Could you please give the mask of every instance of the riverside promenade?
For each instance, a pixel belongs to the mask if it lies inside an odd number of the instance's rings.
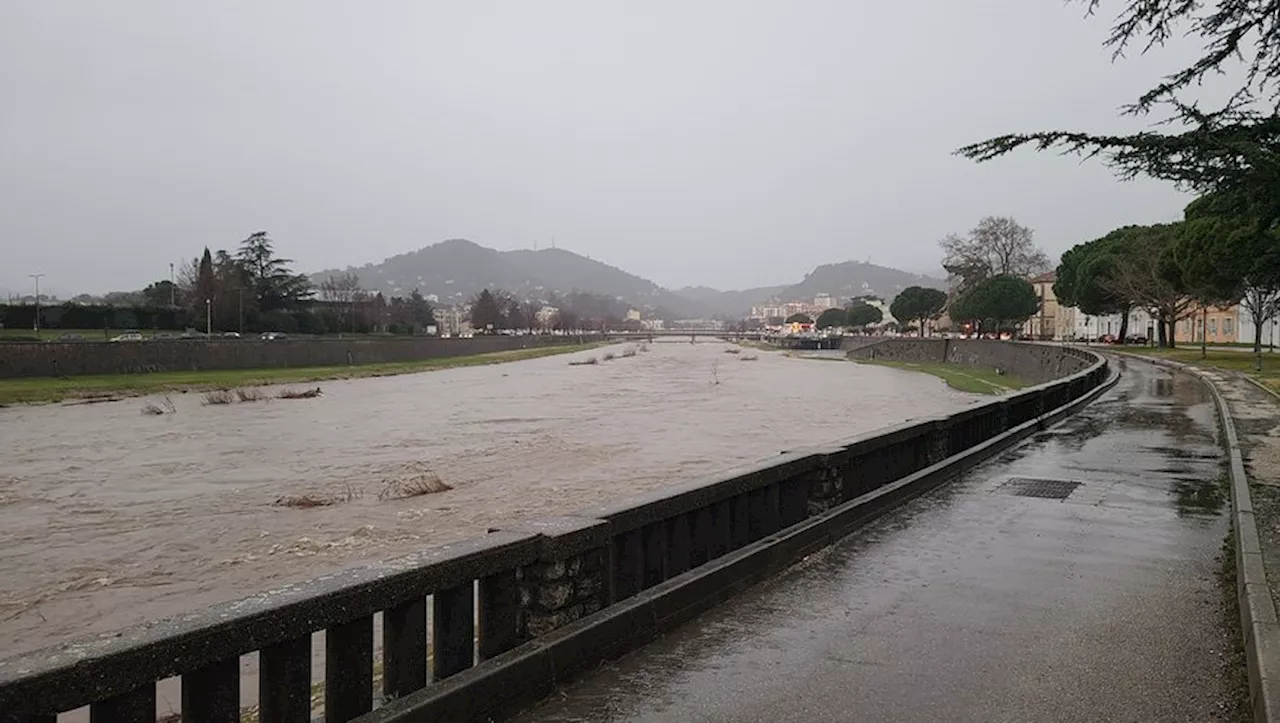
[[[1247,721],[1239,706],[1242,662],[1234,657],[1220,577],[1228,507],[1212,397],[1199,381],[1185,373],[1123,358],[1114,362],[1124,375],[1118,385],[1088,408],[967,473],[964,478],[918,499],[778,576],[693,620],[671,634],[598,670],[516,718],[520,723],[639,721],[1044,721]]]

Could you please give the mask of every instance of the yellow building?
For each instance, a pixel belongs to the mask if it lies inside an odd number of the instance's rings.
[[[1040,302],[1039,311],[1028,320],[1024,329],[1025,333],[1035,340],[1051,340],[1060,337],[1058,319],[1061,314],[1059,304],[1052,288],[1057,276],[1053,271],[1034,277],[1030,281]]]
[[[1208,306],[1207,309],[1199,305],[1192,305],[1185,313],[1184,318],[1180,319],[1175,326],[1175,342],[1191,344],[1206,341],[1211,344],[1220,343],[1235,343],[1238,338],[1239,305],[1234,304],[1226,307]]]

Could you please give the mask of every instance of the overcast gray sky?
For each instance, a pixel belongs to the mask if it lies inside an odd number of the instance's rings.
[[[29,273],[43,272],[45,286],[65,292],[137,288],[168,274],[168,264],[266,229],[301,271],[356,265],[458,236],[503,250],[556,243],[673,287],[695,283],[730,288],[796,281],[816,264],[856,259],[920,271],[937,265],[937,239],[988,214],[1011,215],[1030,226],[1051,256],[1120,225],[1176,218],[1188,199],[1166,183],[1119,183],[1101,164],[1029,152],[982,166],[950,155],[956,146],[1007,131],[1066,128],[1102,131],[1139,128],[1144,122],[1117,119],[1115,111],[1188,56],[1185,48],[1113,64],[1101,46],[1108,18],[1085,20],[1080,6],[1056,0],[920,0],[911,3],[840,0],[481,1],[224,0],[197,3],[168,0],[4,0],[0,5],[0,288],[27,290]]]

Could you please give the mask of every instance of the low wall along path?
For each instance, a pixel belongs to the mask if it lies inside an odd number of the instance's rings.
[[[950,363],[1000,369],[1030,383],[1041,383],[1082,371],[1092,362],[1078,355],[1070,348],[997,341],[977,340],[893,338],[858,347],[847,352],[850,359],[924,363]]]

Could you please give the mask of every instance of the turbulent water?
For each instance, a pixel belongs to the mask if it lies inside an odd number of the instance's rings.
[[[513,363],[400,376],[324,383],[321,398],[204,405],[200,394],[173,394],[174,413],[155,416],[140,413],[156,397],[93,405],[54,405],[0,409],[0,636],[7,655],[253,593],[281,580],[305,578],[336,568],[478,534],[504,522],[565,511],[688,480],[703,473],[770,456],[787,447],[830,441],[912,418],[951,411],[976,401],[932,378],[885,368],[786,356],[775,352],[724,353],[725,343],[653,342],[645,352],[591,366],[571,366],[568,361],[622,351],[621,347]],[[439,477],[452,490],[416,497],[386,500],[387,493]],[[277,504],[290,498],[310,498],[334,504],[304,509]]]

